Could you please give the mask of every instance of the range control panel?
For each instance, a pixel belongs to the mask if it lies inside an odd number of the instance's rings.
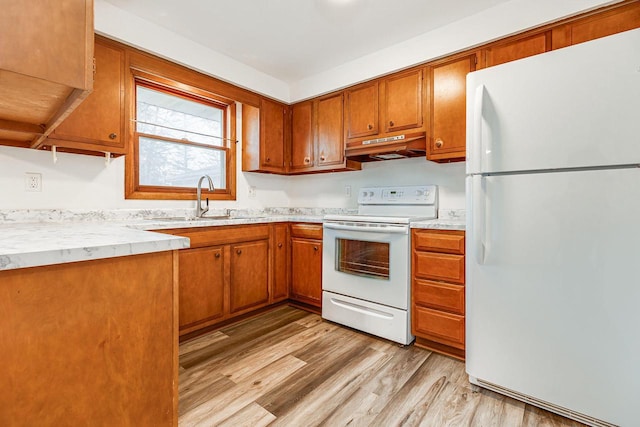
[[[367,187],[359,189],[358,198],[358,204],[378,204],[382,205],[387,204],[391,205],[398,204],[402,204],[413,205],[411,204],[424,205],[435,204],[437,200],[437,186],[433,185],[424,185],[422,186],[379,187]]]

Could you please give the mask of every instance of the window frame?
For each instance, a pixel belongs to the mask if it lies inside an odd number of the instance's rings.
[[[170,187],[139,185],[139,137],[144,136],[171,142],[183,143],[187,145],[209,147],[204,144],[193,142],[186,143],[179,140],[142,133],[138,133],[135,120],[137,107],[136,89],[139,84],[150,89],[157,90],[189,100],[211,104],[223,109],[224,123],[223,136],[226,142],[226,148],[213,148],[226,150],[226,188],[209,191],[207,187],[202,187],[202,193],[211,200],[236,200],[236,105],[234,101],[201,88],[153,73],[131,67],[130,71],[129,94],[129,135],[130,147],[125,166],[125,199],[175,200],[195,200],[197,182],[193,182],[193,187]]]

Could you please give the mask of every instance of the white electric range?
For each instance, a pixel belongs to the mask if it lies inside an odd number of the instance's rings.
[[[323,297],[322,316],[326,319],[403,344],[410,344],[413,340],[410,324],[410,222],[437,218],[438,204],[438,188],[433,185],[420,186],[360,188],[358,196],[358,215],[328,215],[324,217],[323,258]]]

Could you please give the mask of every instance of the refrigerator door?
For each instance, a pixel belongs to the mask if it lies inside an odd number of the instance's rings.
[[[637,399],[640,394],[640,341],[638,337],[640,293],[640,170],[636,169],[600,170],[487,177],[478,175],[467,178],[467,205],[470,213],[467,225],[466,346],[466,370],[471,377],[617,425],[637,425],[640,415]]]
[[[467,174],[629,164],[640,163],[640,29],[637,29],[471,73],[467,77]]]

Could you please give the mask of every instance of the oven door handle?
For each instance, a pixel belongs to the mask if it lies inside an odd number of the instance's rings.
[[[329,222],[325,222],[323,227],[328,229],[363,232],[390,233],[401,234],[408,234],[409,227],[405,225],[395,225],[391,224],[377,225],[373,226],[365,224],[361,225],[349,225],[337,223]]]

